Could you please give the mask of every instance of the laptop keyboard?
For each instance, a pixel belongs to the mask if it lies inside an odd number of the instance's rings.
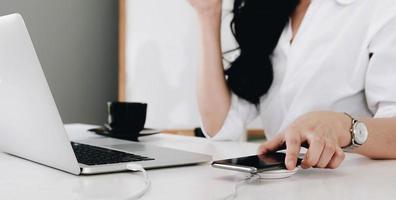
[[[77,158],[78,162],[87,165],[99,165],[119,163],[133,162],[142,161],[154,160],[155,159],[137,155],[123,152],[100,147],[83,144],[79,143],[71,142],[74,152]]]

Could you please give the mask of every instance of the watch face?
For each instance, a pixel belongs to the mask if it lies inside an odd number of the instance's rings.
[[[354,139],[356,143],[361,145],[365,143],[367,141],[368,135],[368,130],[365,124],[361,122],[357,122],[355,125],[354,130]]]

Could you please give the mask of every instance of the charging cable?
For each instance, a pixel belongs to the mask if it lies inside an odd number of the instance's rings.
[[[128,199],[128,200],[132,200],[139,199],[144,196],[146,192],[150,189],[151,183],[150,179],[149,179],[146,171],[141,165],[133,163],[128,163],[126,166],[127,169],[133,172],[142,172],[142,173],[144,177],[144,181],[145,185],[143,189],[139,192],[133,196],[129,198]]]
[[[260,175],[258,174],[250,174],[247,176],[242,180],[236,183],[231,194],[226,196],[227,197],[222,198],[222,200],[233,200],[237,198],[238,194],[238,189],[244,185],[250,184],[255,182],[259,180],[260,179]]]

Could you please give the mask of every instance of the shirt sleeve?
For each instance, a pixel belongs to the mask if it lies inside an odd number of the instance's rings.
[[[366,75],[366,83],[365,90],[368,107],[373,114],[375,118],[396,117],[396,18],[392,17],[384,24],[374,36],[369,46],[369,50],[372,55],[369,64]]]
[[[246,126],[256,118],[259,114],[258,107],[255,105],[243,99],[232,93],[231,96],[231,104],[230,109],[224,122],[222,127],[218,133],[214,137],[210,137],[206,132],[202,122],[201,123],[202,130],[206,138],[214,140],[223,141],[234,141],[239,140],[243,136],[246,131]]]

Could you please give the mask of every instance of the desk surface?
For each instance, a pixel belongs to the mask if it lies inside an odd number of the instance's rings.
[[[263,180],[248,184],[241,185],[238,190],[236,199],[319,199],[396,199],[395,185],[396,181],[396,161],[375,161],[356,155],[349,154],[340,168],[333,170],[323,170],[317,169],[301,170],[295,175],[287,179],[273,180]],[[140,191],[143,187],[142,176],[138,173],[123,173],[89,176],[76,176],[7,155],[0,152],[0,198],[5,200],[14,199],[63,199],[67,200],[76,199],[125,199],[136,191]],[[226,199],[232,195],[236,184],[245,178],[244,174],[225,170],[215,169],[208,164],[193,166],[151,170],[147,171],[152,182],[152,187],[142,199]],[[209,154],[218,159],[250,155],[256,152],[258,144],[239,142],[214,142],[199,138],[186,137],[162,134],[142,138],[140,142],[161,146]],[[86,132],[91,126],[74,124],[66,126],[71,140],[79,140],[100,137]]]

